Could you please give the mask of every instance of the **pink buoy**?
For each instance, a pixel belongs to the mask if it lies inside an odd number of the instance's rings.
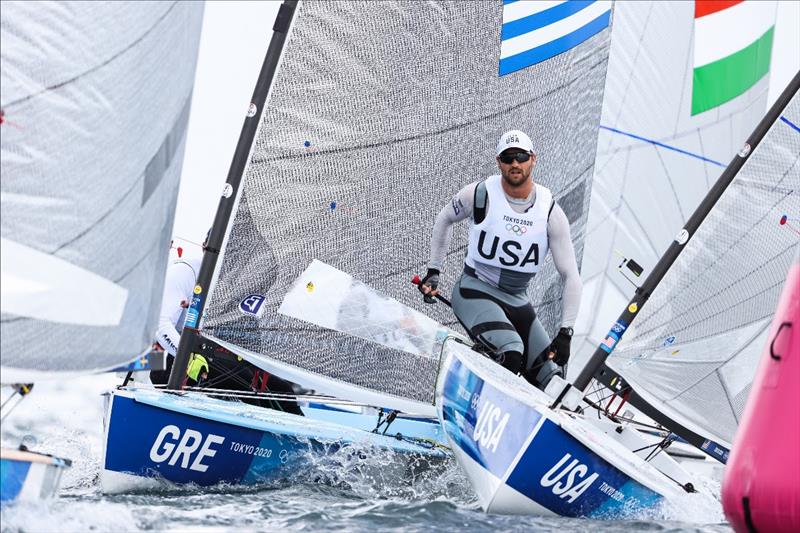
[[[800,532],[800,256],[796,256],[789,273],[771,325],[767,342],[728,461],[722,487],[723,508],[728,519],[737,532],[753,531],[766,532]]]

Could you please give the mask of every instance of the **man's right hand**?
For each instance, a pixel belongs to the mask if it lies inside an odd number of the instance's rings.
[[[418,285],[418,289],[424,294],[424,301],[427,303],[436,303],[434,298],[438,293],[438,287],[440,270],[429,268],[425,276]]]

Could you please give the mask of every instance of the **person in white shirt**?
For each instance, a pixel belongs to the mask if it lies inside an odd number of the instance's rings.
[[[191,301],[202,261],[202,256],[190,254],[179,258],[168,267],[165,280],[161,306],[155,339],[156,343],[164,350],[167,360],[167,366],[165,371],[151,371],[150,378],[154,384],[165,384],[168,380],[169,375],[179,344],[187,309]],[[202,246],[203,251],[206,247],[208,235]],[[197,381],[198,376],[194,376],[193,381]],[[205,371],[207,375],[208,369],[206,364]],[[190,378],[193,373],[190,368]]]
[[[257,368],[226,350],[209,342],[204,342],[193,355],[186,373],[190,384],[204,384],[220,389],[241,390],[263,392],[270,391],[287,395],[294,395],[292,383]],[[187,309],[191,302],[202,262],[202,256],[184,255],[170,265],[167,270],[157,331],[155,340],[165,351],[167,359],[167,369],[163,371],[151,371],[150,376],[152,384],[163,384],[167,383],[178,347]],[[296,402],[289,400],[263,401],[255,397],[251,400],[245,399],[247,403],[274,408],[302,416],[303,414]],[[209,230],[202,245],[205,252],[211,231]]]
[[[496,160],[501,173],[463,187],[435,218],[428,270],[419,287],[429,303],[438,292],[439,276],[451,241],[453,224],[471,217],[472,227],[463,271],[453,290],[452,305],[454,313],[470,335],[488,349],[495,360],[513,373],[520,373],[533,384],[543,388],[554,373],[562,373],[570,355],[570,343],[579,306],[582,288],[567,216],[547,188],[533,182],[532,173],[537,159],[530,139],[523,131],[513,130],[502,135],[497,146]],[[564,282],[561,328],[551,342],[527,295],[528,287],[543,263],[548,251],[552,253],[553,261]]]

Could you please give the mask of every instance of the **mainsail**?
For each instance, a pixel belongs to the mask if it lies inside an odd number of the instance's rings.
[[[0,320],[3,382],[26,382],[78,372],[91,372],[115,367],[134,359],[151,345],[160,301],[182,161],[203,10],[200,4],[174,2],[157,5],[137,2],[91,3],[50,3],[4,2],[0,30],[2,134],[0,144],[2,232],[2,313]]]
[[[624,344],[607,361],[644,397],[650,399],[664,412],[724,445],[731,443],[746,401],[771,320],[800,236],[793,229],[800,214],[800,96],[796,93],[800,75],[794,79],[794,96],[720,198],[712,211],[659,284],[634,322]]]
[[[658,420],[662,417],[706,440],[695,443],[725,460],[725,451],[717,453],[715,443],[729,448],[746,400],[774,310],[798,243],[797,221],[800,210],[800,75],[797,74],[684,228],[677,235],[671,247],[600,346],[587,370],[607,352],[612,352],[606,363],[613,372],[600,371],[600,379],[609,385],[617,377],[615,384],[626,391],[626,384],[651,407],[647,413]],[[592,374],[584,371],[575,384],[582,389]],[[615,344],[627,329],[626,336],[614,352]]]
[[[636,285],[640,285],[674,237],[674,229],[683,225],[765,112],[769,77],[764,75],[764,62],[758,56],[733,63],[723,93],[732,97],[720,103],[721,96],[704,101],[715,106],[695,115],[698,99],[710,92],[708,80],[703,86],[704,60],[726,46],[736,49],[752,35],[766,54],[767,69],[776,7],[774,2],[748,2],[709,14],[701,9],[706,2],[617,2],[599,138],[582,271],[584,289],[569,374],[574,377],[607,331],[608,323],[632,296]],[[708,26],[717,17],[725,17],[724,32],[707,39]],[[627,268],[617,268],[628,258],[645,270],[639,277]],[[736,93],[727,89],[734,80],[748,80]],[[768,42],[757,41],[765,35]]]
[[[511,127],[529,132],[540,158],[533,178],[551,189],[569,218],[579,258],[582,252],[599,115],[609,48],[610,2],[589,2],[567,6],[543,16],[550,3],[449,2],[306,2],[297,7],[252,147],[244,146],[249,160],[202,321],[202,334],[260,365],[277,370],[293,368],[295,380],[304,375],[348,384],[348,398],[357,388],[363,400],[390,406],[409,400],[431,411],[438,361],[383,347],[276,313],[295,280],[314,258],[331,265],[404,304],[430,315],[439,322],[458,328],[445,306],[424,306],[409,280],[425,268],[434,216],[460,187],[496,172],[493,148],[499,135]],[[553,332],[560,317],[561,279],[548,259],[531,296],[547,329]],[[534,29],[557,19],[576,26],[575,34],[548,44]],[[445,265],[445,291],[459,274],[465,250],[463,246],[451,252]],[[457,229],[455,243],[466,243],[466,227]],[[235,200],[223,198],[220,213]],[[254,100],[253,115],[263,104]]]

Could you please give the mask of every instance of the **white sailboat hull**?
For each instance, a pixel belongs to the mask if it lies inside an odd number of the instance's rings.
[[[548,409],[552,399],[482,356],[456,343],[448,343],[437,386],[437,407],[444,430],[456,458],[466,473],[485,512],[512,514],[553,515],[598,518],[616,518],[633,516],[685,491],[658,470],[667,469],[681,481],[689,479],[689,475],[663,453],[658,453],[660,464],[647,462],[628,448],[642,440],[628,433],[628,444],[611,436],[615,431],[595,425],[578,416]]]

